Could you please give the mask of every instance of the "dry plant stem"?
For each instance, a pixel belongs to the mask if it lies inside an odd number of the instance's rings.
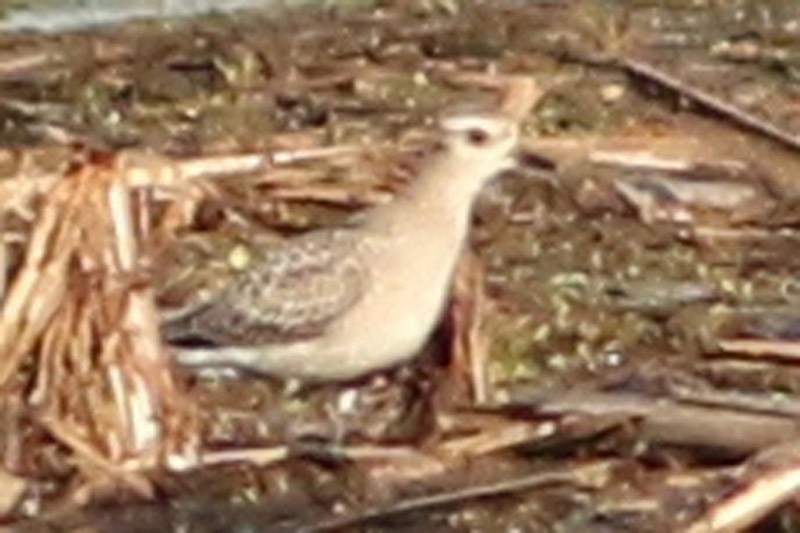
[[[737,355],[741,357],[767,357],[780,359],[795,362],[800,358],[800,343],[791,341],[756,339],[720,339],[717,344],[722,351],[729,355]]]
[[[349,145],[337,145],[335,146],[326,146],[303,148],[299,148],[295,150],[279,150],[273,151],[270,155],[271,162],[275,165],[283,165],[292,164],[317,159],[325,159],[346,156],[356,155],[364,151],[365,147]]]
[[[498,424],[489,425],[476,435],[451,439],[439,445],[436,449],[437,453],[443,454],[453,457],[476,457],[515,447],[520,445],[533,443],[552,436],[557,428],[554,422],[545,422],[538,424],[527,422],[512,422],[504,421]]]
[[[524,120],[532,109],[544,94],[544,91],[532,76],[518,75],[505,75],[454,71],[449,67],[438,65],[431,69],[434,76],[440,76],[453,85],[465,87],[476,87],[493,91],[497,93],[499,102],[499,111],[518,121]]]
[[[241,449],[220,451],[206,452],[200,456],[199,464],[190,464],[184,465],[184,468],[191,467],[205,467],[222,464],[239,463],[245,463],[261,467],[272,465],[286,460],[291,457],[291,452],[288,446],[276,446],[276,447],[252,449]]]
[[[687,169],[703,160],[703,144],[696,139],[684,136],[654,136],[650,135],[632,136],[589,136],[579,138],[546,138],[527,140],[523,146],[523,150],[554,160],[560,168],[583,163],[606,164],[633,168],[644,166],[657,169],[678,171]]]
[[[273,189],[270,193],[270,197],[274,199],[312,201],[346,206],[351,205],[370,205],[385,204],[391,200],[391,194],[383,191],[375,191],[358,187],[347,188],[340,185],[333,186],[319,185],[309,185],[305,186],[293,186]]]
[[[85,462],[90,468],[95,469],[112,478],[119,480],[127,487],[143,497],[151,497],[153,493],[153,487],[147,478],[135,472],[126,471],[99,454],[97,450],[88,445],[80,436],[62,422],[43,418],[41,421],[54,437],[74,451],[79,462]]]
[[[38,167],[36,160],[37,150],[0,150],[0,161],[6,164],[13,164],[15,171],[15,177],[0,180],[0,205],[3,211],[10,211],[27,214],[30,210],[30,205],[32,198],[48,193],[61,181],[62,173],[67,167],[70,157],[65,154],[63,163],[58,170],[44,170]]]
[[[131,422],[129,426],[134,449],[141,450],[158,440],[160,429],[157,422],[158,405],[154,403],[158,397],[150,388],[151,384],[162,383],[169,380],[167,373],[168,364],[160,347],[157,314],[154,304],[154,296],[151,289],[134,289],[128,293],[127,307],[122,318],[124,326],[131,338],[131,353],[135,358],[132,364],[139,368],[123,368],[122,377],[127,377],[132,381],[128,390],[132,393],[128,407],[128,412]],[[131,216],[133,211],[130,201],[130,190],[117,180],[110,185],[109,202],[116,239],[119,270],[124,274],[132,274],[135,268],[138,254],[134,226]],[[118,405],[124,405],[118,393]],[[109,265],[109,269],[113,271],[113,265]],[[126,390],[119,387],[115,390]]]
[[[750,412],[733,409],[686,404],[668,399],[653,398],[642,395],[627,393],[608,393],[576,392],[567,393],[539,403],[534,410],[547,415],[562,415],[577,414],[593,416],[624,417],[637,420],[642,438],[655,442],[675,444],[686,446],[703,446],[738,453],[752,453],[796,438],[800,433],[800,426],[795,422],[794,417]]]
[[[356,461],[372,461],[395,460],[412,459],[422,456],[419,451],[412,447],[402,446],[390,446],[363,445],[359,446],[353,446],[337,447],[332,450],[345,459]]]
[[[121,172],[125,172],[125,181],[129,186],[138,187],[154,186],[171,187],[180,186],[191,180],[257,173],[263,174],[259,182],[280,182],[285,180],[272,178],[273,172],[263,173],[276,167],[316,159],[327,159],[345,156],[353,156],[365,151],[364,147],[347,145],[299,148],[295,150],[280,149],[264,154],[260,153],[205,157],[192,159],[174,160],[152,154],[131,151],[120,154],[117,158],[117,166]]]
[[[793,464],[777,469],[771,470],[761,475],[747,487],[709,509],[704,516],[692,524],[686,529],[687,533],[726,532],[746,530],[780,506],[794,498],[800,493],[800,464]]]
[[[0,387],[4,386],[16,371],[24,356],[32,347],[33,342],[42,334],[44,328],[62,299],[66,289],[65,271],[68,255],[64,252],[47,257],[51,244],[55,246],[68,247],[76,240],[75,228],[71,229],[58,226],[61,210],[68,211],[68,186],[62,185],[52,193],[52,200],[45,208],[32,234],[23,268],[10,287],[7,298],[3,303],[2,313],[3,319],[0,323]]]
[[[599,150],[594,150],[589,153],[588,161],[595,164],[613,165],[627,168],[672,171],[686,171],[692,169],[693,163],[690,159],[660,157],[648,151]]]
[[[200,466],[204,467],[222,464],[237,463],[245,463],[261,467],[272,465],[286,460],[295,456],[294,450],[288,446],[278,446],[268,448],[242,449],[207,452],[202,454],[200,461]],[[405,459],[416,457],[420,453],[412,448],[406,447],[356,446],[348,446],[344,447],[325,447],[322,452],[329,455],[335,455],[340,458],[355,461],[367,461]]]
[[[459,491],[449,492],[405,500],[387,507],[371,510],[331,520],[308,528],[309,531],[328,531],[351,527],[377,520],[410,513],[434,509],[467,501],[490,497],[508,495],[555,485],[569,485],[578,488],[596,488],[605,484],[616,463],[612,461],[599,461],[570,467],[566,470],[553,470],[535,473],[518,478],[480,486],[469,487]]]
[[[15,508],[24,495],[28,487],[28,483],[23,479],[15,476],[4,469],[0,468],[0,519],[3,518]]]
[[[545,93],[532,77],[528,76],[509,76],[505,78],[505,83],[501,97],[501,102],[500,106],[502,111],[509,116],[521,121],[525,119],[532,109]]]
[[[459,376],[464,376],[469,380],[473,403],[483,404],[489,401],[489,387],[487,379],[487,371],[489,343],[482,329],[483,317],[487,310],[487,304],[483,286],[484,278],[482,268],[474,254],[468,254],[460,261],[454,284],[451,312],[453,328],[452,350],[455,373]]]
[[[4,448],[0,458],[0,462],[8,468],[15,471],[24,459],[23,426],[24,413],[26,409],[22,399],[17,396],[5,395],[0,395],[0,434],[4,435]]]
[[[0,59],[0,77],[9,76],[15,76],[21,73],[44,66],[51,66],[63,60],[51,50],[42,52],[38,51],[26,51],[22,53],[8,54]]]
[[[1,222],[0,225],[0,303],[4,300],[8,284],[8,278],[7,274],[9,269],[9,260],[8,243],[1,239],[5,232],[4,232]]]
[[[86,165],[61,178],[54,188],[43,195],[42,208],[34,227],[21,270],[11,285],[2,310],[4,319],[0,324],[0,383],[24,395],[20,380],[11,379],[20,373],[23,361],[32,360],[34,386],[27,400],[40,411],[39,422],[80,459],[76,464],[86,480],[107,475],[144,497],[153,494],[148,481],[127,470],[152,467],[163,451],[185,450],[196,443],[191,416],[172,380],[159,337],[158,318],[150,288],[129,284],[138,268],[140,230],[149,228],[149,222],[135,219],[148,214],[146,209],[133,209],[130,182],[140,185],[140,175],[123,171],[118,160],[111,165]],[[175,170],[159,168],[148,179],[174,182]]]
[[[740,392],[706,391],[687,391],[673,390],[670,395],[683,403],[730,409],[734,409],[744,412],[760,413],[791,417],[800,417],[800,401],[790,397],[778,396],[771,394],[761,394]]]
[[[71,131],[67,128],[59,125],[42,122],[29,127],[30,132],[41,136],[43,141],[47,141],[63,145],[90,144],[92,140],[87,137]]]
[[[433,74],[444,77],[450,83],[458,86],[471,87],[477,87],[490,90],[497,91],[500,99],[500,111],[517,120],[523,120],[544,94],[545,93],[532,76],[487,74],[483,73],[450,71],[440,67],[433,70]]]
[[[236,174],[241,174],[262,171],[270,167],[272,162],[270,155],[262,154],[242,154],[238,155],[208,157],[185,160],[173,163],[177,166],[179,172],[184,179],[192,179],[206,177]]]
[[[691,231],[698,239],[739,240],[758,240],[762,241],[781,240],[789,240],[796,241],[800,240],[800,232],[794,229],[788,228],[777,230],[757,228],[731,228],[708,226],[694,226]]]
[[[644,62],[628,58],[620,58],[617,63],[623,68],[633,74],[654,82],[675,92],[709,109],[726,117],[735,123],[761,134],[795,150],[800,150],[800,138],[721,99],[697,88],[692,86],[653,66]]]

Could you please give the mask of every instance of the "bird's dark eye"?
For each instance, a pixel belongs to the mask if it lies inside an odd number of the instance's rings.
[[[488,133],[480,129],[474,128],[467,131],[467,138],[470,144],[477,146],[485,145],[489,141],[489,137]]]

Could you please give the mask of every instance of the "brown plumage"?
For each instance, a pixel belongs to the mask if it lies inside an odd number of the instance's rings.
[[[320,230],[291,240],[276,242],[260,249],[254,249],[249,261],[254,265],[238,275],[228,288],[209,300],[166,322],[162,331],[167,340],[186,338],[201,339],[217,345],[243,346],[274,342],[289,342],[320,335],[328,323],[343,313],[359,299],[369,281],[369,270],[360,258],[357,248],[362,241],[352,232],[340,230]]]

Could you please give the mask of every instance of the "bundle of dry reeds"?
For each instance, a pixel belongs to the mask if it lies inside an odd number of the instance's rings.
[[[0,382],[3,404],[16,407],[11,425],[17,431],[4,431],[1,438],[6,465],[34,459],[61,473],[74,467],[89,484],[123,485],[144,496],[152,492],[148,481],[134,472],[157,465],[161,458],[185,454],[198,439],[192,409],[175,385],[159,335],[158,317],[149,280],[144,273],[143,244],[168,218],[157,219],[152,191],[135,183],[141,167],[127,166],[124,156],[74,160],[61,176],[21,176],[4,182],[3,217],[23,212],[31,219],[28,235],[24,235],[23,255],[3,297],[0,327]],[[160,174],[151,172],[147,174],[154,183]]]

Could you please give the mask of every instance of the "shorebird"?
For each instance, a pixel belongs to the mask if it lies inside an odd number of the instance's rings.
[[[178,364],[196,367],[220,366],[233,367],[284,378],[295,378],[306,381],[334,381],[351,379],[404,362],[419,352],[435,328],[446,305],[457,262],[467,240],[473,203],[486,181],[511,166],[518,138],[517,121],[497,113],[473,113],[447,116],[439,120],[439,143],[423,162],[415,180],[390,203],[372,208],[357,228],[317,230],[255,250],[249,264],[232,283],[195,308],[164,321],[163,332],[168,342],[188,337],[205,341],[210,346],[176,347]]]

